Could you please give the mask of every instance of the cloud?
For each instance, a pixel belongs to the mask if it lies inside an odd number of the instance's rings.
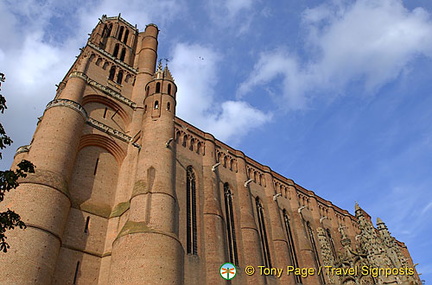
[[[362,90],[367,93],[373,94],[385,84],[394,80],[408,69],[411,62],[419,56],[432,57],[432,25],[429,14],[423,8],[417,8],[411,11],[405,8],[401,0],[385,0],[377,2],[370,0],[359,0],[351,4],[342,5],[337,2],[322,5],[315,8],[305,10],[303,14],[303,27],[306,32],[304,47],[307,56],[297,56],[293,51],[289,51],[282,47],[278,49],[262,52],[250,75],[241,85],[238,92],[240,96],[250,93],[255,87],[259,87],[282,77],[282,91],[290,109],[301,109],[307,106],[308,98],[324,92],[342,95],[350,84],[360,84]]]
[[[205,131],[213,133],[219,139],[234,142],[239,140],[250,131],[261,126],[271,119],[271,114],[266,114],[243,101],[224,101],[218,100],[215,91],[219,76],[218,63],[221,61],[222,55],[207,47],[196,44],[179,43],[174,48],[172,52],[173,59],[170,63],[170,68],[178,86],[177,99],[177,115],[182,118],[201,128]]]

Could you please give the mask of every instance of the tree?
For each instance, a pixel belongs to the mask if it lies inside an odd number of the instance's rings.
[[[11,170],[0,171],[0,202],[3,201],[5,193],[10,191],[11,189],[15,189],[19,184],[17,180],[22,177],[23,178],[27,176],[27,173],[34,173],[34,166],[31,162],[24,160],[17,165],[17,169]],[[10,247],[6,240],[7,238],[5,234],[7,230],[11,230],[17,227],[23,230],[26,226],[19,215],[10,209],[4,212],[0,212],[0,251],[6,252]],[[11,139],[6,133],[1,123],[0,124],[0,149],[3,149],[10,145],[13,141]],[[6,100],[0,93],[0,111],[3,115],[5,109],[7,109]],[[5,77],[3,73],[0,73],[0,86],[1,88],[1,83],[5,81]],[[0,151],[0,159],[3,157]]]

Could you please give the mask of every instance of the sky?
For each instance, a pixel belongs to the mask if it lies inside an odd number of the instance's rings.
[[[0,72],[7,74],[1,93],[6,97],[8,108],[0,119],[15,144],[3,151],[0,169],[9,168],[17,147],[28,144],[36,127],[37,118],[41,116],[47,103],[54,98],[56,88],[86,42],[88,36],[103,14],[122,17],[142,30],[151,22],[159,26],[159,57],[169,59],[169,66],[177,85],[177,116],[210,133],[259,162],[352,213],[355,201],[375,219],[380,216],[397,239],[406,243],[423,279],[432,284],[432,190],[432,145],[432,3],[428,0],[330,0],[326,1],[306,0],[297,1],[231,0],[188,1],[184,0],[137,1],[93,0],[26,0],[18,1],[1,0],[0,5]]]

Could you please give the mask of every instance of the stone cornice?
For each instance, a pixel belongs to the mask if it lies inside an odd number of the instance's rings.
[[[80,113],[86,121],[88,119],[88,115],[85,109],[79,104],[71,100],[67,99],[56,99],[54,100],[53,100],[47,104],[46,109],[47,110],[54,107],[61,106],[70,108]]]
[[[86,82],[90,85],[98,89],[107,95],[125,104],[134,109],[136,108],[137,104],[131,100],[123,96],[119,93],[106,86],[103,85],[87,77]]]

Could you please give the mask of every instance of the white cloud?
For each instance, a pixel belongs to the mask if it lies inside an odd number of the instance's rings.
[[[240,95],[250,92],[254,87],[264,85],[282,75],[283,79],[282,91],[290,108],[296,109],[305,107],[306,98],[322,91],[330,91],[335,94],[343,93],[345,88],[351,83],[362,83],[363,90],[368,93],[374,93],[381,87],[401,75],[409,66],[410,62],[418,56],[425,56],[430,57],[432,53],[432,25],[429,14],[421,8],[410,11],[403,7],[402,0],[384,0],[379,2],[370,0],[358,0],[354,4],[345,6],[333,4],[325,4],[305,11],[303,15],[303,24],[307,33],[305,46],[309,61],[300,61],[288,51],[281,49],[262,53],[249,77],[241,86],[239,90]]]
[[[218,64],[221,59],[222,55],[214,51],[210,48],[194,44],[187,44],[181,43],[176,45],[173,51],[173,59],[170,63],[170,68],[178,86],[177,99],[177,115],[182,118],[201,128],[205,131],[213,133],[219,139],[234,142],[239,140],[244,135],[253,129],[261,126],[271,119],[271,115],[264,113],[245,102],[241,101],[228,101],[222,102],[218,100],[214,90],[218,80]]]

